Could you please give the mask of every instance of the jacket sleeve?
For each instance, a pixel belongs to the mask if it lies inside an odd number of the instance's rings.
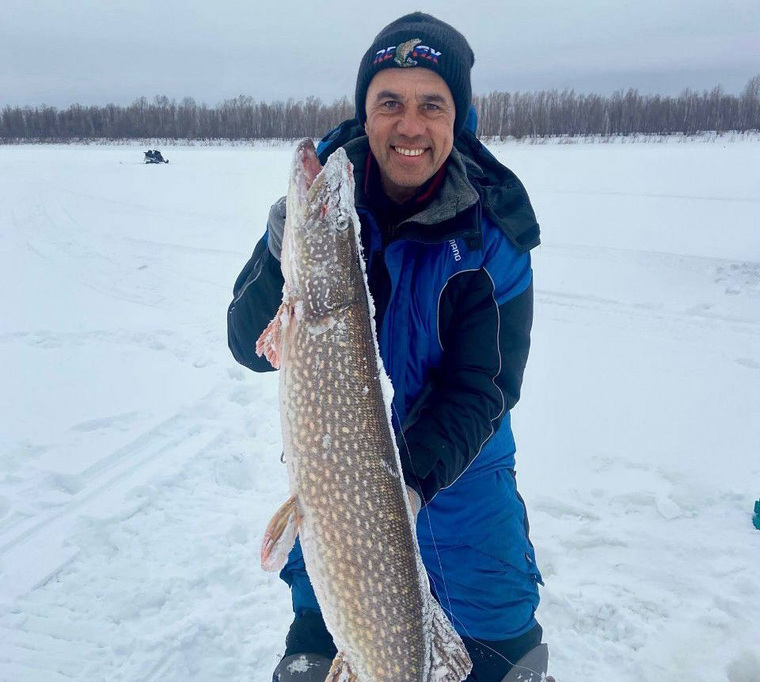
[[[274,369],[264,357],[257,357],[255,350],[256,342],[263,331],[276,314],[282,299],[283,278],[279,261],[273,256],[268,246],[268,234],[265,234],[256,246],[252,256],[236,280],[233,291],[233,299],[228,310],[228,344],[236,360],[247,367],[258,372],[272,371]]]
[[[439,327],[443,352],[442,364],[411,411],[398,438],[405,481],[420,494],[425,504],[441,489],[450,486],[467,468],[498,429],[505,415],[518,401],[529,350],[533,311],[533,295],[529,256],[522,254],[517,281],[511,282],[518,291],[505,296],[503,283],[496,282],[487,268],[461,273],[449,281],[441,295],[439,311]]]

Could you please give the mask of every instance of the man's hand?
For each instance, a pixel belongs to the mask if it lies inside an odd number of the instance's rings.
[[[273,256],[279,261],[281,260],[281,253],[286,215],[286,197],[283,196],[271,206],[267,224],[268,236],[268,247]]]
[[[408,486],[406,486],[406,489],[410,504],[412,509],[413,515],[415,519],[421,508],[421,502],[420,498],[418,494],[415,490]]]

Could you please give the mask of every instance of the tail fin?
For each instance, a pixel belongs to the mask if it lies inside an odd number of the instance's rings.
[[[461,639],[452,626],[439,604],[431,596],[428,608],[431,615],[431,629],[432,633],[426,682],[460,682],[466,679],[472,668],[472,662]]]
[[[327,675],[325,682],[358,682],[358,679],[346,657],[343,652],[338,652]]]

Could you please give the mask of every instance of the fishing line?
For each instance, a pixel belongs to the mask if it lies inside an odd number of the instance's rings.
[[[524,670],[539,676],[541,680],[545,679],[545,674],[513,662],[507,657],[484,642],[472,636],[464,623],[455,615],[449,594],[440,553],[436,542],[427,500],[420,487],[420,494],[422,505],[420,512],[425,511],[435,554],[437,559],[449,613],[465,633],[467,637],[506,662],[514,669]],[[391,409],[398,425],[400,435],[402,440],[412,468],[412,475],[419,484],[420,479],[415,470],[409,447],[402,428],[401,421],[393,403],[391,401]],[[433,578],[428,575],[430,582],[434,584]]]

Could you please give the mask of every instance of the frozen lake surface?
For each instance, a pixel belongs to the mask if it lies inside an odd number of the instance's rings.
[[[226,312],[234,280],[263,231],[270,203],[286,191],[290,148],[165,148],[169,166],[143,166],[141,146],[0,146],[0,670],[3,682],[52,682],[74,680],[269,682],[292,615],[285,583],[257,567],[262,529],[288,492],[281,452],[276,375],[256,375],[237,365],[226,348]],[[538,616],[551,648],[551,667],[559,682],[760,681],[760,533],[751,526],[752,507],[760,487],[760,142],[719,140],[711,143],[530,145],[509,143],[491,148],[527,186],[542,227],[543,244],[532,253],[537,297],[532,349],[521,401],[513,412],[521,490],[527,502],[538,560],[546,581]]]

